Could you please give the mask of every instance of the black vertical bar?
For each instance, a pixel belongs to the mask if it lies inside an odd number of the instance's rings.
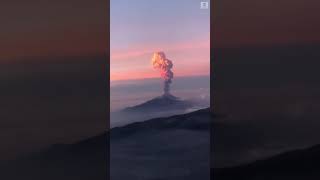
[[[110,137],[109,133],[110,127],[110,0],[106,0],[107,4],[106,6],[107,8],[106,19],[107,23],[107,34],[106,45],[107,43],[106,52],[106,65],[104,69],[105,69],[106,75],[105,73],[106,80],[106,84],[107,96],[106,100],[107,108],[106,110],[107,114],[107,118],[106,137],[106,176],[108,180],[110,179]]]

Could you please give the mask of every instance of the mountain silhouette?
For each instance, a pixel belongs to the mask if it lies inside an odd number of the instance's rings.
[[[310,148],[295,150],[283,153],[263,160],[259,160],[252,163],[240,166],[228,168],[216,169],[212,170],[213,175],[216,180],[259,180],[263,179],[282,180],[316,180],[320,179],[320,145],[317,145]]]
[[[107,145],[108,133],[106,133],[73,144],[56,144],[45,150],[24,156],[12,161],[5,162],[1,162],[0,168],[1,170],[0,178],[3,179],[17,180],[21,179],[30,180],[58,180],[56,179],[65,180],[87,180],[92,179],[99,180],[108,179],[107,168],[108,151]]]
[[[54,145],[43,151],[34,153],[16,160],[7,162],[2,162],[0,166],[1,171],[0,178],[5,179],[18,180],[22,179],[31,180],[58,180],[90,180],[88,179],[103,180],[107,179],[120,180],[125,179],[142,180],[146,179],[151,180],[155,179],[178,180],[208,179],[210,174],[209,161],[210,153],[208,147],[210,143],[210,130],[211,114],[209,109],[204,109],[190,113],[163,118],[157,118],[141,122],[134,123],[121,127],[114,128],[107,132],[97,136],[72,144],[60,144]],[[122,169],[131,169],[129,172]],[[110,161],[111,167],[107,166]],[[110,153],[108,148],[110,142]],[[108,172],[110,167],[111,173]],[[149,175],[145,174],[149,171]]]
[[[170,94],[164,94],[164,95],[157,97],[140,104],[130,107],[125,108],[119,111],[111,112],[111,127],[123,126],[135,122],[139,122],[144,121],[155,118],[163,117],[167,117],[178,114],[184,114],[193,108],[195,104],[191,101],[183,100]]]
[[[170,94],[165,94],[163,95],[150,100],[138,105],[131,107],[125,108],[122,112],[130,113],[139,112],[153,112],[153,111],[157,112],[161,111],[180,110],[184,110],[188,108],[190,108],[194,105],[191,102],[182,100],[181,99]]]
[[[137,122],[121,127],[112,128],[110,135],[111,180],[121,180],[125,179],[142,180],[154,180],[158,179],[171,180],[190,180],[199,179],[208,180],[210,173],[210,127],[212,116],[209,109],[204,109],[190,113],[161,118],[157,118],[142,122]],[[123,169],[131,169],[128,171],[123,171]]]

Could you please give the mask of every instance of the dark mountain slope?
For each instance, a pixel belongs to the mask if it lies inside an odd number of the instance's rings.
[[[116,180],[128,179],[139,180],[151,180],[160,179],[169,180],[173,179],[178,180],[209,179],[210,169],[210,125],[212,117],[208,109],[206,109],[182,115],[178,115],[165,118],[158,118],[143,122],[138,122],[122,127],[112,129],[110,138],[111,164],[111,179]]]
[[[211,117],[208,109],[191,113],[164,118],[159,118],[132,124],[122,127],[112,129],[111,132],[101,135],[73,144],[64,144],[54,145],[46,150],[23,157],[14,161],[2,162],[0,168],[0,179],[18,180],[22,179],[29,180],[92,180],[103,180],[108,179],[109,175],[108,171],[109,152],[107,147],[109,138],[109,133],[111,133],[110,149],[111,151],[111,174],[113,180],[121,179],[155,179],[159,178],[170,179],[194,179],[199,176],[202,179],[208,179],[210,170],[209,167],[209,125]],[[166,173],[162,173],[165,169]]]
[[[23,157],[14,161],[10,161],[2,164],[0,178],[4,179],[19,180],[17,179],[34,180],[42,179],[51,180],[55,180],[59,179],[64,180],[73,180],[106,179],[107,177],[106,171],[107,167],[107,146],[106,139],[108,138],[106,134],[97,136],[75,144],[68,144],[64,145],[62,144],[54,145],[50,148],[42,152],[36,153]]]
[[[235,180],[233,179],[242,180],[260,180],[264,179],[281,180],[316,180],[320,179],[320,145],[319,145],[306,149],[296,150],[284,153],[278,155],[264,160],[260,160],[246,165],[229,168],[217,169],[213,171],[216,180]]]

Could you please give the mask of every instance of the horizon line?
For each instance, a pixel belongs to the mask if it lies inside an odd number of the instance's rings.
[[[163,79],[160,77],[149,77],[145,78],[139,78],[127,79],[111,80],[110,78],[110,83],[114,82],[118,82],[131,81],[140,80],[144,80],[159,79]],[[175,76],[174,78],[189,77],[196,77],[209,76],[210,78],[210,74],[199,74],[197,75],[185,75]]]

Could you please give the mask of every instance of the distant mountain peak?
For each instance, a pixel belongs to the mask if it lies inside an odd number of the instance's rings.
[[[162,94],[164,95],[157,97],[160,98],[169,99],[174,100],[178,100],[181,99],[177,97],[172,95],[173,94],[167,93]]]
[[[191,102],[183,100],[179,98],[168,93],[167,93],[147,101],[141,104],[134,106],[126,108],[122,111],[131,112],[139,112],[145,111],[143,112],[154,111],[158,111],[177,110],[186,109],[192,107],[193,105]]]

